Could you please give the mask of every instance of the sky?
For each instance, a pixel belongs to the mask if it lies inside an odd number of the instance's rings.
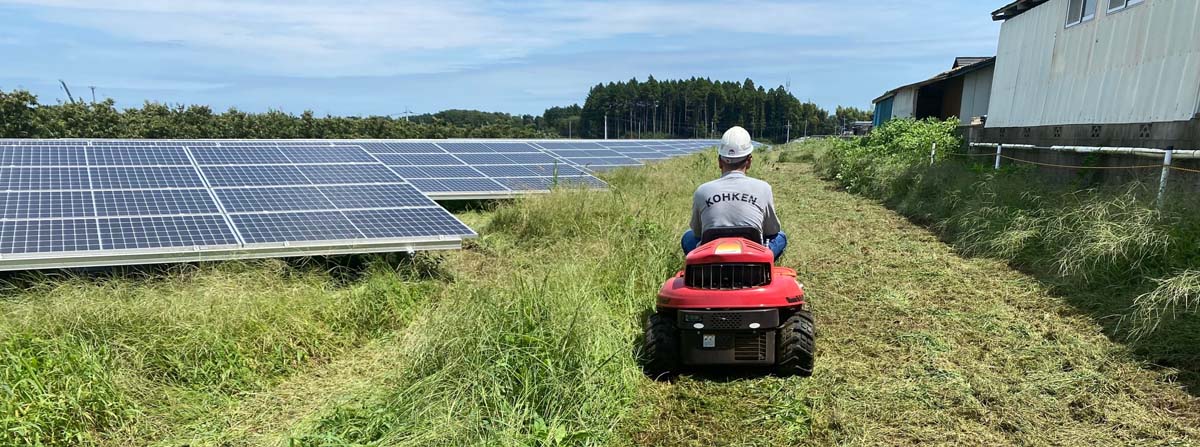
[[[739,2],[620,0],[616,1],[306,0],[0,0],[0,90],[27,89],[45,104],[67,99],[58,81],[63,79],[76,97],[113,98],[120,107],[139,107],[144,101],[209,105],[220,112],[231,107],[257,112],[273,109],[296,113],[309,109],[320,115],[398,115],[458,108],[540,115],[547,107],[583,103],[590,87],[608,81],[703,77],[736,81],[750,78],[764,87],[787,86],[796,97],[830,108],[841,105],[869,108],[872,99],[893,88],[948,70],[955,56],[992,56],[996,51],[999,26],[989,15],[1006,0],[808,0]]]

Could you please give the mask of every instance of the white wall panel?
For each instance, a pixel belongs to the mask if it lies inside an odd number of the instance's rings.
[[[1111,124],[1191,120],[1200,109],[1200,0],[1151,0],[1108,15],[1101,4],[1094,20],[1069,28],[1065,28],[1067,0],[1051,0],[1021,15],[1005,22],[1002,29],[989,107],[987,127],[1009,127],[1082,124]]]

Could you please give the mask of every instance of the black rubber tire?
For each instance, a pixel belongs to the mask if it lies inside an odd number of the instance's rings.
[[[810,311],[798,311],[790,316],[780,328],[776,347],[777,351],[777,363],[775,369],[776,373],[783,376],[795,376],[808,377],[812,375],[815,358],[815,322]]]
[[[674,315],[655,313],[648,317],[645,330],[642,357],[644,373],[653,378],[667,378],[678,372],[680,355],[680,337],[678,329],[676,328]]]

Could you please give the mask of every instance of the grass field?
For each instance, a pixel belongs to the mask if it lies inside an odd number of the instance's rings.
[[[693,188],[718,174],[711,159],[697,156],[611,174],[609,192],[563,191],[459,214],[483,235],[460,252],[334,264],[273,261],[215,264],[109,277],[9,277],[0,309],[0,444],[199,445],[833,445],[1191,445],[1200,443],[1200,400],[1173,382],[1176,372],[1141,363],[1125,346],[1106,338],[1099,323],[1035,278],[993,260],[962,257],[935,236],[872,201],[841,192],[815,177],[806,164],[762,161],[751,172],[771,182],[791,245],[783,263],[799,270],[814,303],[818,329],[818,366],[812,379],[741,376],[685,376],[670,384],[643,378],[634,359],[644,313],[652,308],[658,285],[682,263],[676,240],[686,222]]]

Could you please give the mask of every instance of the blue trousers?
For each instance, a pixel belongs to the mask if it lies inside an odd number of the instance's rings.
[[[769,236],[767,242],[767,247],[771,250],[774,255],[775,260],[779,259],[783,253],[787,245],[787,239],[785,233],[781,231],[777,234],[773,236]],[[701,242],[700,238],[695,235],[693,231],[689,229],[682,236],[681,244],[685,255],[697,248]]]

